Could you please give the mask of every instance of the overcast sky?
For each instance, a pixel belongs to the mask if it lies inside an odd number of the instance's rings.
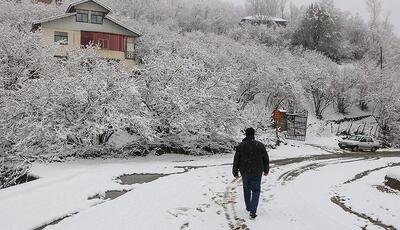
[[[366,7],[365,0],[334,0],[337,7],[342,9],[346,11],[349,11],[353,13],[358,13],[366,19],[367,19],[368,15]],[[400,0],[383,0],[385,14],[390,13],[391,22],[394,24],[396,33],[398,35],[400,35]],[[317,0],[292,0],[292,2],[298,5],[309,4]],[[229,1],[239,5],[243,5],[246,0],[224,0]]]

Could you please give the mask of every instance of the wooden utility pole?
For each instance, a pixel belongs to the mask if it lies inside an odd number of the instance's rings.
[[[382,71],[383,69],[383,49],[381,45],[380,50],[380,65]]]

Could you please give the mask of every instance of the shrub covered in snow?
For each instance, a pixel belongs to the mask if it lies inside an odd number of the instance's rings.
[[[0,189],[12,186],[22,182],[23,178],[26,177],[29,170],[29,165],[24,162],[13,161],[13,163],[7,160],[6,162],[4,158],[0,160]]]

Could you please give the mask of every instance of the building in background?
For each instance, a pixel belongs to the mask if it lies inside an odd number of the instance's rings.
[[[249,16],[242,18],[240,23],[242,24],[246,24],[246,23],[254,25],[266,25],[269,27],[275,27],[273,28],[280,27],[286,27],[288,22],[286,19],[279,18],[275,17],[272,17],[264,15],[256,15],[252,16]]]
[[[62,4],[62,1],[64,0],[31,0],[34,2],[38,3],[51,4],[53,3],[58,5]]]
[[[137,38],[141,36],[140,32],[134,29],[120,23],[109,15],[111,11],[108,7],[94,0],[83,0],[71,4],[67,9],[65,14],[42,19],[33,23],[33,31],[41,29],[43,36],[43,42],[49,44],[56,43],[60,46],[57,50],[55,56],[67,56],[67,52],[68,48],[79,47],[84,48],[90,45],[98,45],[99,49],[95,51],[103,58],[119,61],[132,70],[136,65],[135,58],[135,45]]]

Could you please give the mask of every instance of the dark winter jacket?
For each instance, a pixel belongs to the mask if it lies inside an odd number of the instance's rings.
[[[236,148],[236,152],[234,157],[233,168],[233,174],[235,177],[238,176],[238,172],[240,171],[241,175],[260,176],[264,173],[269,173],[269,157],[265,147],[262,143],[254,140],[254,137],[246,137]]]

